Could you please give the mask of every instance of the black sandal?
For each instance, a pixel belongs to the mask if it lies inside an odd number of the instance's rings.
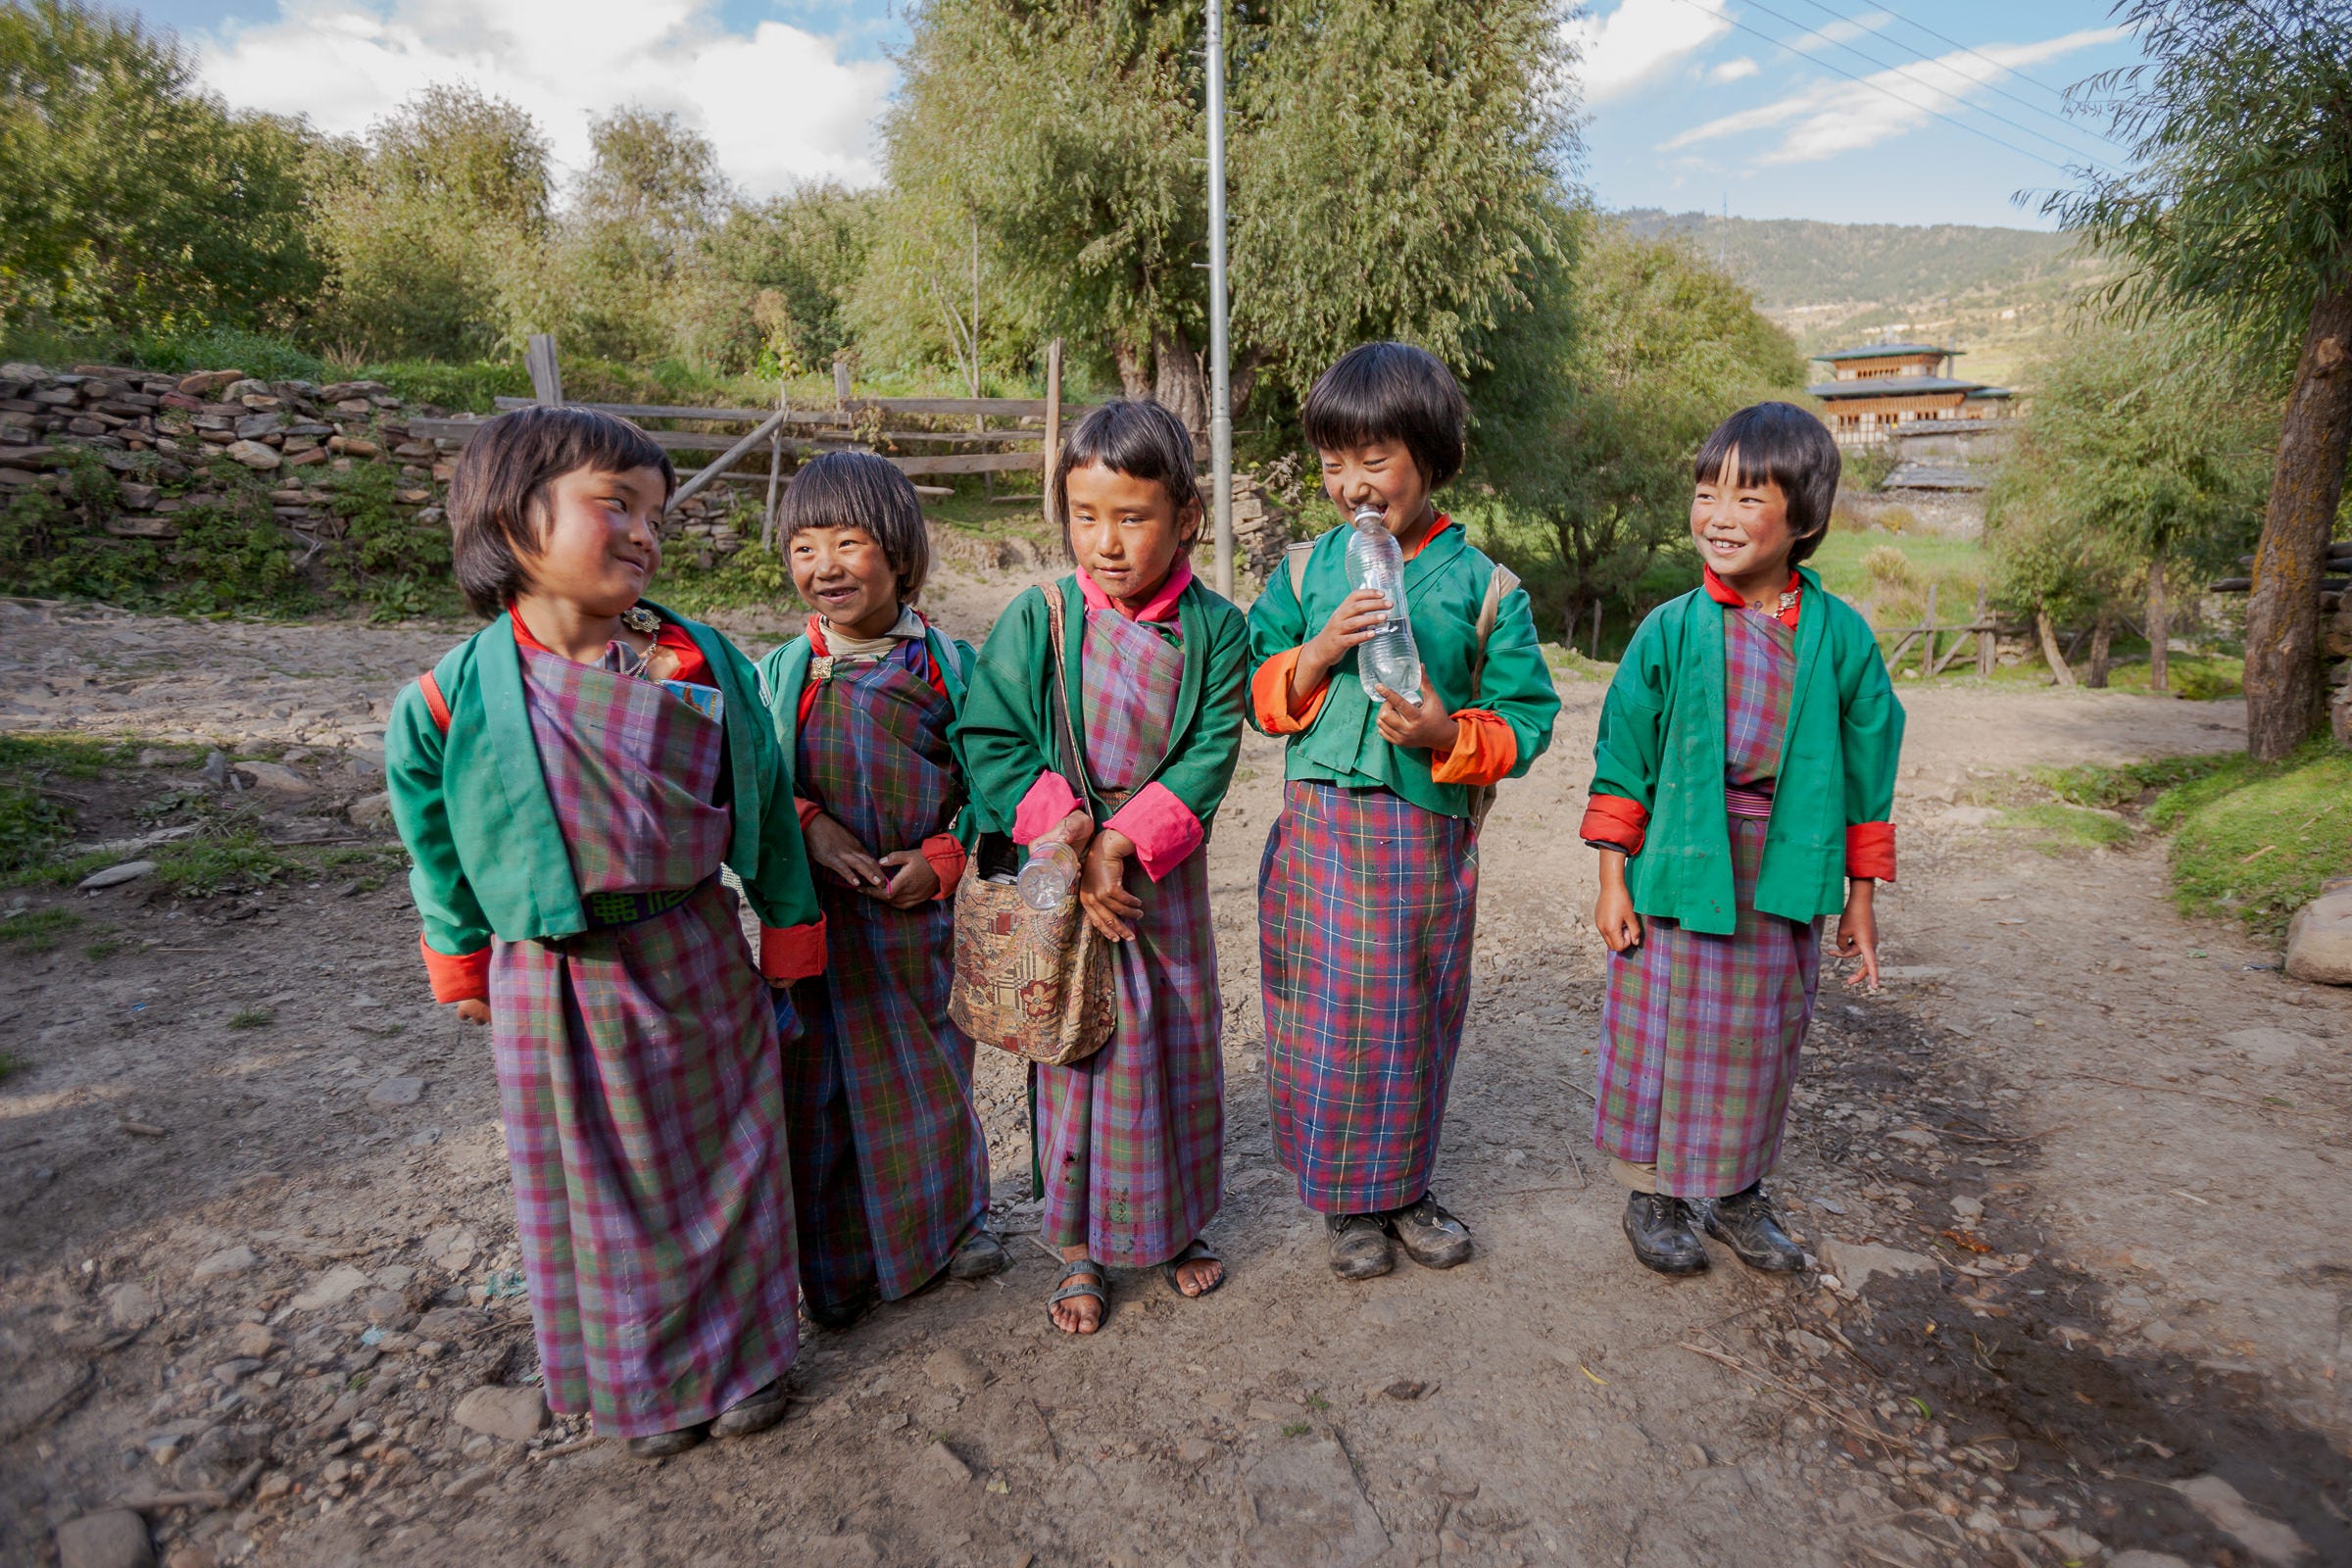
[[[1051,1320],[1053,1307],[1065,1301],[1081,1298],[1091,1298],[1099,1303],[1100,1310],[1095,1328],[1098,1332],[1106,1321],[1109,1301],[1106,1286],[1107,1275],[1102,1265],[1086,1256],[1065,1262],[1057,1281],[1058,1290],[1049,1298],[1048,1307]],[[1094,1278],[1072,1284],[1073,1277],[1090,1273]],[[1089,1332],[1083,1329],[1065,1329],[1063,1333],[1079,1335]],[[1059,1330],[1060,1325],[1057,1320],[1054,1325]]]
[[[1202,1238],[1196,1238],[1178,1254],[1159,1265],[1160,1276],[1169,1289],[1187,1299],[1197,1299],[1220,1289],[1226,1278],[1222,1259]],[[1216,1279],[1194,1293],[1185,1293],[1177,1272],[1184,1263],[1203,1260],[1218,1263],[1220,1271]]]

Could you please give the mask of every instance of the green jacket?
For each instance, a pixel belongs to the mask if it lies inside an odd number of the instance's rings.
[[[1725,800],[1725,608],[1695,589],[1655,609],[1639,627],[1608,689],[1599,721],[1592,794],[1630,800],[1649,811],[1645,841],[1628,863],[1628,887],[1638,913],[1674,919],[1693,932],[1729,934],[1738,919]],[[1794,685],[1755,899],[1759,911],[1800,921],[1838,912],[1844,903],[1847,827],[1888,820],[1904,722],[1872,629],[1861,614],[1824,589],[1814,571],[1799,567],[1803,597],[1797,631]]]
[[[414,862],[410,881],[430,949],[455,957],[478,952],[494,935],[510,942],[566,937],[588,928],[565,844],[547,792],[525,704],[520,657],[509,615],[502,615],[441,659],[433,673],[452,719],[444,736],[415,682],[397,698],[386,736],[386,770],[393,816]],[[761,924],[779,929],[810,924],[820,919],[790,792],[751,663],[722,635],[646,604],[686,630],[706,656],[723,695],[727,776],[732,782],[732,826],[726,864],[736,872]]]
[[[800,699],[807,681],[812,651],[806,632],[764,655],[756,664],[762,696],[773,722],[788,790],[794,789]],[[926,632],[929,649],[940,669],[952,711],[959,716],[977,654],[970,645],[932,626]],[[955,833],[969,852],[978,838],[972,810],[961,811]],[[883,852],[906,846],[871,846]]]
[[[969,774],[973,810],[986,830],[1009,834],[1017,806],[1042,771],[1059,766],[1058,730],[1051,710],[1052,649],[1048,606],[1043,591],[1033,586],[1016,597],[992,631],[973,670],[956,733]],[[1155,782],[1169,790],[1207,830],[1232,779],[1238,758],[1248,651],[1248,626],[1239,609],[1196,579],[1177,600],[1184,666],[1168,753],[1133,788]],[[1071,668],[1066,697],[1072,729],[1082,739],[1082,646],[1085,605],[1075,574],[1063,577],[1064,634]],[[1110,813],[1103,801],[1090,799],[1099,822]]]
[[[1431,682],[1449,712],[1475,708],[1494,712],[1510,726],[1517,750],[1508,777],[1522,776],[1548,746],[1560,701],[1538,643],[1529,596],[1517,588],[1503,599],[1476,692],[1471,689],[1471,666],[1477,655],[1475,630],[1495,564],[1470,544],[1458,522],[1434,535],[1404,567],[1404,588],[1416,648]],[[1307,729],[1288,739],[1285,777],[1353,787],[1381,786],[1428,811],[1461,818],[1472,814],[1472,788],[1433,781],[1429,752],[1394,747],[1376,730],[1381,705],[1363,690],[1353,650],[1333,669],[1323,706]],[[1304,572],[1302,607],[1286,571],[1278,570],[1249,614],[1252,668],[1316,635],[1350,591],[1345,556],[1351,529],[1344,524],[1318,538]]]

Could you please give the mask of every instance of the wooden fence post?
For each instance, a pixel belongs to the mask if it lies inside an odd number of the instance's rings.
[[[1048,350],[1044,454],[1044,470],[1045,492],[1041,502],[1048,524],[1059,526],[1054,504],[1052,482],[1060,448],[1061,393],[1063,340],[1058,336],[1050,343]]]
[[[1978,674],[1988,680],[1994,672],[1997,651],[1997,635],[1991,628],[1985,591],[1980,586],[1977,597],[1974,620],[1979,627],[1977,653]]]
[[[529,335],[526,347],[526,365],[536,401],[545,406],[561,406],[564,401],[556,340],[552,334],[541,333]]]
[[[846,361],[838,359],[833,362],[833,377],[838,409],[846,414],[850,404],[852,385],[850,368]]]
[[[1926,633],[1921,671],[1924,678],[1935,673],[1937,645],[1937,632],[1936,626],[1938,585],[1932,581],[1929,585],[1924,619]]]
[[[781,426],[771,438],[771,458],[761,530],[762,547],[771,551],[775,549],[780,477],[784,451],[784,438]],[[777,410],[783,411],[789,408],[788,385],[780,380]]]

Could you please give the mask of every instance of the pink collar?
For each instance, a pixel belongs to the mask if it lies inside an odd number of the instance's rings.
[[[1076,575],[1087,609],[1116,609],[1130,619],[1149,622],[1174,620],[1177,616],[1177,603],[1184,591],[1195,579],[1189,559],[1180,556],[1159,589],[1140,611],[1130,611],[1115,602],[1098,586],[1083,566],[1077,568]]]

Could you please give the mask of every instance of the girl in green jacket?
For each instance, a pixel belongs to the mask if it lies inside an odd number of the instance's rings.
[[[797,1286],[781,1067],[768,988],[822,969],[822,935],[787,783],[750,662],[723,638],[642,598],[660,560],[658,524],[676,480],[663,450],[625,420],[579,408],[532,408],[489,420],[461,457],[449,494],[456,576],[470,606],[491,622],[400,695],[385,743],[391,808],[414,863],[411,880],[435,997],[490,1028],[526,1276],[547,1400],[650,1458],[774,1424],[785,1411],[780,1379],[797,1354]],[[734,870],[764,930],[758,959],[747,948],[720,865]]]
[[[1602,855],[1594,924],[1613,954],[1602,1016],[1595,1140],[1631,1192],[1623,1225],[1638,1260],[1660,1273],[1689,1274],[1708,1266],[1690,1213],[1748,1265],[1771,1272],[1801,1269],[1804,1253],[1780,1226],[1760,1184],[1775,1161],[1817,989],[1822,920],[1837,912],[1836,954],[1861,961],[1850,983],[1878,984],[1874,883],[1894,877],[1891,804],[1903,720],[1870,625],[1800,564],[1826,535],[1841,464],[1834,440],[1814,416],[1782,402],[1742,409],[1711,434],[1696,460],[1690,529],[1703,563],[1703,586],[1657,609],[1639,627],[1605,697],[1583,838]]]

